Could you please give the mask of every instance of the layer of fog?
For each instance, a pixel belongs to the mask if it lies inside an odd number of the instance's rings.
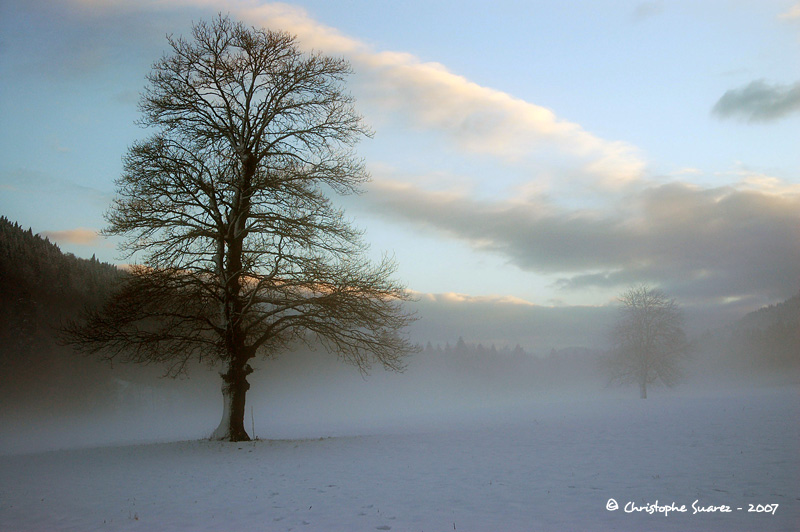
[[[300,349],[269,359],[255,362],[244,425],[252,436],[263,439],[290,439],[439,430],[444,427],[501,419],[505,413],[532,405],[551,405],[556,409],[606,401],[639,401],[635,388],[608,388],[602,365],[602,352],[583,349],[537,354],[470,344],[469,356],[462,356],[448,346],[432,346],[410,357],[404,373],[388,372],[377,366],[367,376],[322,350]],[[63,352],[58,355],[70,358],[71,370],[60,369],[61,379],[52,378],[26,384],[30,392],[16,398],[8,395],[0,413],[0,454],[130,443],[199,439],[207,437],[218,424],[222,409],[218,368],[191,367],[187,378],[161,379],[161,368],[116,364],[112,366]],[[698,354],[687,362],[686,378],[674,389],[650,388],[650,397],[667,394],[698,396],[720,390],[775,386],[798,386],[796,375],[783,376],[742,374],[724,368],[724,359]]]

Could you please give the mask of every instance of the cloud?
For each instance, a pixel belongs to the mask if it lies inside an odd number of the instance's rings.
[[[789,10],[779,15],[779,18],[784,19],[792,20],[796,20],[800,19],[800,3],[798,3],[789,8]]]
[[[607,329],[617,314],[614,305],[600,306],[565,306],[561,307],[541,306],[499,296],[475,297],[456,294],[418,294],[418,301],[410,305],[420,319],[410,326],[409,332],[414,340],[443,345],[448,342],[452,345],[462,336],[467,342],[482,342],[487,348],[493,344],[499,348],[518,344],[531,351],[546,354],[550,349],[571,346],[602,347]]]
[[[433,302],[467,303],[486,304],[506,304],[511,305],[534,306],[534,304],[521,298],[507,295],[499,295],[477,296],[450,292],[437,294],[415,292],[411,291],[413,295],[421,300]]]
[[[380,113],[390,114],[413,128],[439,132],[465,152],[496,157],[509,164],[527,164],[535,158],[538,162],[556,152],[559,166],[571,166],[571,171],[599,181],[602,185],[614,187],[640,178],[646,163],[636,148],[624,142],[601,139],[583,129],[580,125],[559,118],[553,111],[494,89],[482,86],[451,72],[441,64],[422,61],[411,54],[388,51],[376,51],[366,44],[311,19],[304,10],[284,4],[276,3],[231,10],[248,23],[286,30],[297,35],[303,46],[345,56],[351,61],[357,74],[354,84],[360,103]]]
[[[789,85],[768,84],[763,80],[756,80],[743,87],[727,91],[713,107],[712,113],[721,118],[739,117],[751,122],[765,122],[780,119],[792,113],[800,111],[800,82]]]
[[[757,295],[774,298],[787,297],[797,291],[800,280],[800,187],[787,185],[772,177],[751,175],[735,186],[708,188],[682,183],[651,184],[615,203],[591,209],[567,209],[540,197],[483,202],[462,192],[430,191],[398,182],[376,181],[365,198],[377,213],[400,220],[428,232],[433,231],[468,243],[476,250],[500,254],[522,270],[558,277],[557,286],[565,290],[581,290],[591,287],[614,288],[641,281],[660,284],[677,295],[704,300]]]
[[[24,201],[31,201],[30,197],[39,197],[44,196],[57,197],[62,200],[80,198],[84,200],[88,199],[93,205],[105,207],[111,202],[113,195],[109,192],[86,186],[59,177],[55,177],[48,173],[34,170],[14,168],[0,170],[0,187],[26,197]]]
[[[612,142],[595,137],[576,124],[559,119],[553,111],[493,89],[481,86],[448,71],[444,66],[434,63],[424,63],[406,54],[374,54],[359,56],[358,62],[370,66],[371,86],[370,99],[375,103],[406,118],[412,127],[443,132],[464,152],[494,156],[508,163],[528,164],[532,159],[542,160],[551,153],[557,153],[561,158],[573,160],[578,169],[611,185],[631,181],[640,177],[644,164],[634,147],[622,142]]]
[[[97,230],[82,228],[59,231],[45,231],[40,233],[41,237],[46,237],[56,242],[74,244],[84,246],[96,246],[101,243],[101,239]]]
[[[649,1],[638,4],[634,10],[633,15],[634,22],[639,22],[657,15],[664,11],[664,7],[663,2],[659,0],[654,1]]]
[[[83,75],[114,59],[120,62],[131,62],[124,55],[136,47],[128,41],[138,38],[141,47],[154,48],[154,41],[163,46],[164,41],[155,37],[169,24],[177,21],[177,11],[199,10],[208,18],[217,12],[228,13],[249,25],[285,30],[296,35],[304,48],[347,57],[356,72],[348,86],[357,96],[360,108],[370,121],[391,122],[392,126],[432,132],[466,155],[493,157],[501,163],[527,168],[533,163],[561,180],[582,180],[604,187],[616,188],[641,178],[646,162],[636,147],[623,141],[602,139],[575,123],[560,118],[554,111],[495,89],[479,85],[450,71],[444,65],[424,61],[409,53],[376,50],[370,45],[314,20],[303,8],[277,2],[264,4],[247,0],[152,0],[138,3],[92,0],[72,0],[73,9],[67,18],[74,21],[68,34],[62,38],[65,56],[38,70],[70,72],[74,75]],[[78,31],[78,20],[92,19],[91,36]],[[186,20],[173,24],[172,32],[186,31]],[[39,0],[34,0],[40,9],[50,9]],[[160,17],[151,17],[156,10]],[[120,32],[121,20],[126,20]],[[35,57],[49,57],[46,53]]]
[[[9,70],[14,76],[40,78],[49,83],[91,79],[118,65],[125,65],[129,71],[146,73],[148,65],[164,50],[164,36],[169,32],[186,25],[186,13],[179,15],[162,11],[153,17],[153,9],[159,7],[159,2],[142,2],[91,0],[70,0],[59,2],[44,0],[26,0],[26,2],[9,2],[9,19],[15,23],[2,26],[8,37],[4,42],[3,54],[7,60]]]
[[[109,11],[108,19],[116,21],[125,10],[167,12],[174,21],[175,10],[200,9],[199,18],[221,11],[252,25],[286,30],[297,35],[302,46],[346,57],[357,72],[349,85],[368,115],[386,117],[387,122],[439,136],[464,153],[494,158],[500,164],[536,169],[538,184],[548,174],[569,186],[576,180],[614,191],[614,204],[592,202],[580,210],[569,197],[563,205],[544,195],[545,188],[508,200],[478,200],[467,191],[429,190],[393,181],[377,180],[363,199],[381,214],[465,241],[475,248],[504,256],[521,269],[557,277],[564,290],[578,290],[587,286],[616,286],[639,280],[660,281],[684,292],[711,297],[734,297],[747,292],[767,293],[780,297],[798,290],[798,192],[788,191],[781,181],[753,175],[730,187],[704,188],[681,183],[659,185],[645,182],[646,161],[636,147],[624,142],[600,138],[576,123],[562,119],[553,110],[473,82],[437,63],[425,62],[410,53],[377,50],[311,18],[305,10],[287,4],[209,0],[160,0],[133,4],[84,0],[83,7]],[[712,113],[722,118],[741,117],[754,121],[776,120],[798,110],[800,85],[772,85],[758,81],[723,94]],[[637,8],[639,16],[652,16],[664,4],[646,1]],[[571,187],[571,193],[584,193],[581,187]]]

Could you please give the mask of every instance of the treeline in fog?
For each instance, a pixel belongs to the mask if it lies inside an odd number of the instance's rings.
[[[84,308],[100,305],[126,273],[112,265],[63,253],[56,244],[0,216],[0,397],[7,408],[22,412],[31,408],[59,411],[86,404],[114,408],[147,390],[147,396],[159,397],[173,389],[203,386],[205,390],[217,390],[216,375],[199,367],[190,373],[192,387],[162,378],[163,368],[104,363],[75,353],[71,348],[59,345],[59,329],[65,321],[79,318]],[[536,353],[517,345],[495,345],[470,337],[454,339],[453,343],[433,344],[420,337],[420,352],[409,358],[406,373],[397,376],[397,385],[403,380],[409,388],[431,387],[456,395],[506,392],[516,395],[576,387],[586,390],[599,390],[609,381],[602,365],[608,354],[601,348],[576,347],[554,349],[538,345]],[[722,328],[691,339],[693,349],[684,369],[688,375],[699,375],[706,380],[733,376],[745,380],[777,375],[785,380],[796,380],[800,370],[800,294],[784,302],[755,311]],[[302,379],[304,355],[298,351],[292,364],[258,361],[257,367],[262,379],[273,372],[297,371]],[[604,339],[598,338],[597,345],[603,346]]]
[[[545,354],[529,352],[519,345],[498,347],[493,344],[486,346],[479,342],[467,342],[460,336],[454,344],[434,345],[428,342],[420,355],[419,363],[438,370],[469,387],[495,386],[508,391],[526,389],[531,391],[601,383],[602,362],[606,354],[603,350],[580,347],[557,349],[553,348]]]
[[[761,308],[718,330],[707,332],[697,340],[696,357],[698,364],[715,364],[714,371],[724,375],[753,376],[778,376],[784,380],[795,381],[800,375],[800,293],[781,303]]]

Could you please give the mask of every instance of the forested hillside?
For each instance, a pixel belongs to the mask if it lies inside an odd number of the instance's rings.
[[[734,356],[744,364],[756,369],[783,370],[800,367],[800,293],[784,302],[759,309],[738,320],[731,328],[730,343]]]
[[[732,378],[739,382],[800,383],[800,293],[780,303],[764,307],[750,313],[720,329],[708,332],[696,341],[692,358],[703,378],[715,380]]]
[[[58,328],[64,320],[75,317],[86,307],[100,304],[124,273],[114,266],[93,259],[88,260],[62,253],[57,245],[4,217],[0,217],[0,390],[0,398],[24,399],[49,393],[79,374],[83,376],[97,366],[68,349],[57,345]]]

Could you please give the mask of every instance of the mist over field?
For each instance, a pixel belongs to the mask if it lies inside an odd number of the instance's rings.
[[[476,422],[489,420],[500,410],[534,404],[573,405],[583,402],[637,400],[635,388],[610,386],[604,362],[606,352],[599,346],[546,347],[536,351],[511,343],[477,342],[457,337],[444,343],[419,341],[421,351],[409,357],[404,373],[388,372],[378,365],[365,375],[320,347],[313,350],[303,346],[254,363],[245,422],[252,436],[263,439],[308,438],[427,430],[474,418]],[[13,453],[136,442],[169,441],[206,438],[218,422],[222,409],[218,369],[197,364],[190,367],[186,375],[175,379],[163,377],[163,367],[98,362],[57,346],[46,357],[37,360],[38,372],[26,375],[6,373],[0,420],[3,431],[0,452]],[[711,352],[718,347],[701,345],[685,365],[685,377],[675,388],[655,387],[651,393],[656,397],[689,397],[716,390],[724,393],[799,385],[796,363],[787,370],[767,365],[736,360],[730,352]]]
[[[455,294],[420,296],[405,305],[417,318],[407,333],[420,350],[406,359],[403,373],[387,371],[378,363],[365,375],[319,346],[295,344],[269,358],[255,360],[244,423],[254,437],[265,439],[304,438],[427,430],[460,421],[492,419],[505,409],[555,403],[569,405],[637,398],[633,387],[609,387],[608,363],[611,327],[620,314],[618,306],[542,307],[511,299],[469,297]],[[80,317],[85,305],[96,305],[114,286],[120,272],[107,264],[62,254],[56,245],[3,219],[2,299],[0,417],[0,453],[14,453],[137,442],[169,441],[207,438],[222,416],[220,368],[194,363],[177,379],[165,378],[166,367],[102,361],[97,357],[80,355],[61,343],[61,329],[67,321]],[[691,354],[680,364],[683,375],[675,388],[653,387],[654,396],[677,397],[718,390],[726,392],[798,385],[800,296],[729,321],[707,309],[686,309]]]
[[[298,351],[260,364],[251,381],[246,423],[253,442],[229,443],[206,440],[222,412],[218,375],[204,367],[191,368],[189,380],[158,380],[155,368],[94,367],[91,372],[103,385],[73,376],[64,385],[25,401],[3,402],[0,420],[3,436],[0,451],[0,525],[7,529],[59,529],[66,521],[83,530],[277,530],[349,531],[427,529],[546,531],[600,527],[607,530],[793,531],[800,516],[795,484],[800,473],[798,379],[787,375],[707,372],[693,374],[675,389],[653,388],[647,400],[639,400],[633,387],[607,388],[590,351],[568,350],[541,358],[508,350],[469,359],[455,357],[457,342],[450,353],[435,347],[413,357],[403,375],[376,368],[367,378],[323,352]],[[715,508],[714,513],[696,513],[692,507]],[[467,345],[466,356],[477,354],[477,344]],[[93,365],[83,360],[81,373]],[[719,513],[729,505],[734,513]]]

